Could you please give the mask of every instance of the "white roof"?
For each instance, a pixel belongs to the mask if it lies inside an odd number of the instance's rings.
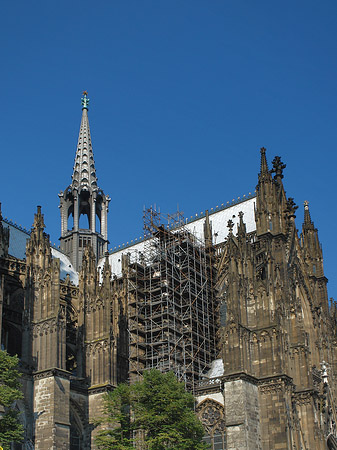
[[[210,221],[212,226],[213,238],[213,244],[219,244],[224,242],[228,234],[227,222],[231,219],[234,224],[234,233],[236,233],[236,227],[239,222],[239,212],[242,211],[244,213],[243,220],[246,225],[246,229],[248,233],[256,230],[255,215],[254,211],[256,199],[254,197],[234,205],[221,210],[210,213]],[[130,254],[131,260],[135,259],[140,253],[144,251],[144,240],[138,243],[115,252],[109,255],[109,261],[111,268],[112,275],[120,276],[122,273],[121,260],[123,254]],[[188,231],[192,232],[197,238],[203,241],[204,239],[204,230],[205,216],[187,223],[185,227]],[[105,258],[102,258],[97,265],[100,270],[103,268]]]
[[[212,360],[211,368],[207,374],[206,377],[209,378],[214,378],[222,376],[224,374],[224,370],[223,359],[218,359],[213,361]]]
[[[51,249],[52,257],[60,259],[60,277],[61,279],[65,278],[68,273],[70,277],[70,280],[76,285],[80,284],[79,283],[79,278],[78,274],[75,270],[70,261],[68,257],[58,250],[52,247]]]
[[[254,210],[255,198],[250,199],[245,201],[214,213],[210,214],[210,221],[212,225],[213,237],[213,243],[218,244],[224,242],[228,234],[227,222],[231,219],[234,224],[233,232],[236,233],[236,226],[239,222],[239,213],[241,210],[244,214],[243,219],[246,225],[247,233],[255,231],[256,227]],[[187,223],[186,228],[194,234],[199,240],[204,240],[204,234],[203,230],[205,219],[203,218]]]

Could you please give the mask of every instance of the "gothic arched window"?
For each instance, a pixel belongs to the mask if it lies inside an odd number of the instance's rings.
[[[211,444],[211,450],[226,450],[226,445],[225,432],[226,428],[225,424],[224,407],[219,403],[211,399],[207,399],[198,405],[196,411],[199,418],[203,425],[206,432],[204,439],[207,443]]]

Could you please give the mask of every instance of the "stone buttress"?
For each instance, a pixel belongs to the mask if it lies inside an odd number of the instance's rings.
[[[329,308],[322,259],[322,253],[317,234],[310,217],[307,202],[301,240],[298,236],[294,220],[297,207],[292,198],[286,197],[282,182],[284,165],[278,156],[274,159],[272,172],[268,168],[265,149],[261,149],[261,168],[257,187],[256,208],[256,232],[247,235],[242,213],[237,233],[233,233],[233,224],[229,221],[229,233],[218,261],[218,275],[217,288],[220,298],[223,324],[221,328],[219,348],[224,364],[223,386],[227,441],[227,449],[283,449],[302,448],[322,450],[326,448],[325,440],[327,422],[324,416],[324,398],[326,387],[322,378],[322,363],[333,360],[332,323]],[[335,374],[331,369],[330,379],[334,380]]]
[[[22,358],[25,363],[33,368],[34,391],[33,404],[34,417],[35,445],[35,450],[64,449],[69,449],[70,433],[70,418],[69,414],[70,392],[70,383],[69,374],[66,370],[66,311],[60,300],[60,263],[58,259],[52,259],[49,237],[44,231],[45,227],[41,207],[38,207],[30,237],[27,242],[26,258],[25,313],[24,319],[23,346]]]

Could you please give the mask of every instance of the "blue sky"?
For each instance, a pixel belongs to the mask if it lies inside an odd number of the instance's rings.
[[[259,148],[265,145],[269,162],[278,154],[287,165],[284,181],[286,192],[298,203],[297,226],[301,228],[304,200],[309,200],[311,215],[319,231],[324,253],[326,275],[329,279],[329,295],[337,297],[336,263],[337,245],[335,231],[337,219],[336,200],[337,15],[337,2],[330,0],[318,1],[179,0],[57,1],[3,2],[0,32],[1,46],[1,79],[2,169],[0,198],[4,215],[25,227],[31,227],[36,206],[41,203],[52,242],[58,242],[60,223],[57,194],[70,183],[81,114],[80,98],[83,90],[88,90],[90,101],[89,115],[99,186],[111,196],[109,219],[109,237],[112,247],[142,235],[142,206],[159,205],[162,211],[173,212],[178,206],[188,217],[254,190],[259,168]]]

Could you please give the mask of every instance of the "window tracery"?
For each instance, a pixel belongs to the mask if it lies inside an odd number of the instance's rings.
[[[207,435],[203,439],[210,444],[212,450],[225,450],[226,446],[225,447],[226,439],[225,440],[226,430],[224,408],[220,403],[210,399],[206,399],[206,400],[199,404],[196,410],[198,416],[203,425]]]

